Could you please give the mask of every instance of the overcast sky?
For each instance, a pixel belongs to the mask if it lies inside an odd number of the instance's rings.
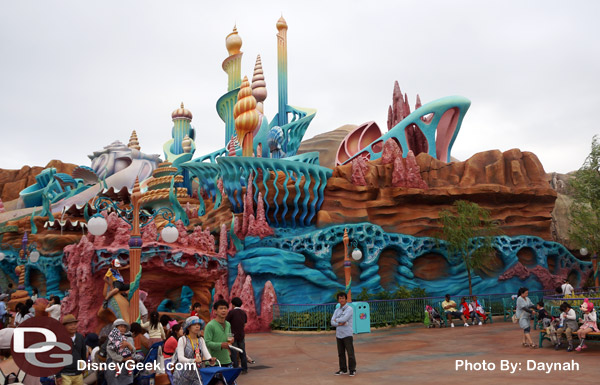
[[[414,107],[417,92],[424,104],[447,95],[462,95],[473,101],[451,153],[461,161],[482,150],[518,148],[536,153],[547,171],[568,172],[579,168],[589,152],[592,136],[600,132],[598,121],[600,73],[600,2],[592,1],[488,1],[219,1],[0,1],[0,168],[13,169],[26,165],[45,165],[52,159],[90,166],[88,155],[117,139],[127,144],[131,131],[136,129],[143,152],[160,154],[171,133],[171,113],[182,100],[193,113],[197,136],[196,157],[224,147],[224,126],[215,109],[216,100],[227,91],[227,76],[220,66],[226,57],[225,38],[235,23],[243,40],[242,74],[251,78],[257,53],[261,54],[268,92],[264,110],[271,119],[277,110],[276,23],[282,12],[288,24],[288,104],[318,109],[304,139],[349,123],[358,124],[373,120],[386,131],[387,112],[396,79]]]

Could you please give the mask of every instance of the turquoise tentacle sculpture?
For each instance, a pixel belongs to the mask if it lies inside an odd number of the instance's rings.
[[[383,145],[388,139],[393,138],[399,142],[404,157],[406,157],[410,149],[406,138],[406,128],[414,124],[419,128],[428,142],[428,154],[435,158],[450,163],[451,155],[451,149],[460,129],[464,117],[471,104],[470,100],[461,96],[449,96],[427,103],[409,115],[385,134],[347,160],[344,164],[351,162],[355,157],[367,155],[370,160],[381,158]],[[425,119],[425,117],[433,115],[430,119]],[[374,146],[380,149],[374,151]]]

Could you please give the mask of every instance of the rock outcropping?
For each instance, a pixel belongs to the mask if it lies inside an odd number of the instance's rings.
[[[352,125],[348,124],[340,127],[332,131],[317,135],[310,139],[303,140],[297,152],[299,154],[316,151],[320,153],[319,160],[320,165],[326,167],[334,169],[335,165],[335,161],[336,151],[348,133],[359,127],[356,125]]]
[[[454,201],[462,199],[472,201],[491,211],[492,218],[498,221],[501,229],[505,235],[532,235],[551,240],[551,215],[557,195],[548,182],[543,167],[535,154],[514,149],[504,152],[493,150],[479,153],[464,162],[444,163],[423,152],[416,157],[421,177],[429,188],[393,187],[393,163],[383,164],[381,159],[368,162],[364,178],[367,186],[360,186],[352,183],[352,164],[347,164],[336,168],[325,189],[325,198],[317,222],[320,227],[333,224],[369,222],[382,226],[386,231],[421,236],[433,236],[441,229],[438,221],[440,209],[450,209]]]
[[[7,206],[6,209],[9,210],[14,208],[7,205],[9,201],[19,198],[19,192],[32,184],[36,183],[35,176],[41,173],[41,171],[47,168],[56,168],[57,172],[71,175],[72,171],[78,166],[73,164],[65,163],[59,160],[51,160],[45,167],[33,166],[35,167],[24,166],[19,170],[8,170],[0,169],[0,198],[4,201]]]

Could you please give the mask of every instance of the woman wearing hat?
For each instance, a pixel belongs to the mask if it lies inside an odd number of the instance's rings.
[[[186,319],[184,330],[185,335],[179,338],[177,348],[172,360],[173,364],[180,362],[185,364],[195,362],[198,369],[203,361],[210,360],[211,364],[215,363],[216,359],[210,355],[201,334],[202,325],[198,316],[191,316]],[[173,379],[175,384],[179,384],[200,385],[199,376],[197,370],[185,370],[185,368],[179,368],[174,372]]]
[[[40,378],[25,373],[16,363],[12,357],[11,352],[11,341],[15,328],[5,328],[0,330],[0,384],[6,384],[21,383],[25,385],[41,385]]]
[[[132,342],[125,337],[125,333],[130,330],[130,325],[122,319],[118,319],[113,322],[113,328],[109,335],[109,342],[107,346],[107,350],[108,358],[107,363],[114,362],[124,364],[128,361],[133,360],[132,356],[135,349]],[[128,370],[119,370],[123,367],[118,367],[116,371],[115,369],[110,369],[105,372],[105,378],[108,384],[109,385],[128,385],[133,383],[133,373]]]

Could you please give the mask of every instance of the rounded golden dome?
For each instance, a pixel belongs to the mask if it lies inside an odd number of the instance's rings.
[[[240,51],[242,44],[242,40],[237,31],[237,29],[235,25],[233,29],[233,30],[226,38],[226,47],[228,51],[230,56],[233,55],[240,53]]]
[[[280,31],[283,29],[287,29],[287,24],[282,15],[277,22],[276,25],[278,31]]]
[[[185,119],[192,120],[192,114],[188,109],[184,108],[184,105],[182,101],[180,108],[173,111],[172,115],[172,119]]]

